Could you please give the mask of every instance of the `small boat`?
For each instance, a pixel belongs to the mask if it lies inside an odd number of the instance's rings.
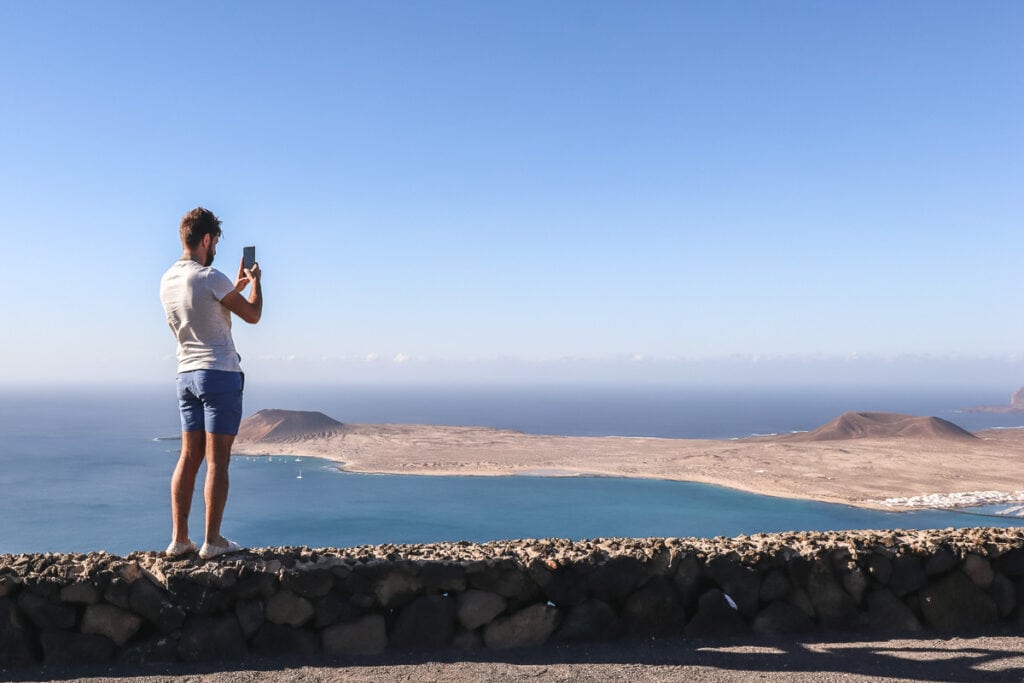
[[[300,469],[297,476],[297,479],[302,479],[302,473],[301,469]]]

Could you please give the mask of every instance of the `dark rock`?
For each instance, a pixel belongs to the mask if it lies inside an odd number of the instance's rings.
[[[538,646],[544,644],[559,625],[561,615],[558,609],[539,603],[525,608],[510,616],[499,618],[489,624],[484,630],[484,641],[488,648],[499,649]]]
[[[996,569],[1001,573],[1010,577],[1020,576],[1024,575],[1024,548],[1015,548],[1004,553],[995,560]]]
[[[44,662],[48,665],[63,665],[104,664],[113,660],[116,653],[116,645],[109,639],[100,635],[75,633],[56,629],[47,629],[42,632],[41,640]]]
[[[851,563],[835,570],[837,576],[843,588],[853,599],[855,603],[859,605],[869,584],[869,579],[860,568]]]
[[[988,560],[976,554],[972,553],[966,556],[961,566],[963,573],[968,576],[974,584],[983,589],[989,588],[994,580],[994,572]]]
[[[551,580],[553,569],[558,568],[550,566],[549,562],[539,557],[534,557],[529,562],[527,566],[527,571],[530,578],[537,586],[544,590]]]
[[[760,593],[760,575],[755,571],[726,557],[719,557],[708,562],[707,567],[708,574],[721,590],[735,602],[740,613],[746,617],[753,617],[757,612]]]
[[[1014,582],[1018,613],[1024,619],[1024,576],[1016,578]]]
[[[570,607],[558,630],[553,634],[553,640],[557,642],[589,642],[613,640],[622,636],[627,631],[624,623],[607,603],[594,599],[589,599]]]
[[[376,596],[365,594],[353,594],[349,596],[349,603],[361,613],[372,608],[378,604]]]
[[[254,635],[265,622],[265,605],[262,600],[246,600],[236,603],[235,614],[244,637],[248,640]]]
[[[8,574],[0,575],[0,598],[12,595],[19,585],[19,581],[17,577]]]
[[[456,610],[456,615],[460,624],[469,630],[473,630],[489,623],[507,608],[507,600],[498,594],[474,589],[470,589],[458,595]]]
[[[422,588],[422,584],[416,575],[405,571],[392,571],[381,577],[375,584],[374,592],[379,603],[386,608],[394,608],[407,604],[418,596]]]
[[[1013,611],[1016,606],[1016,589],[1012,580],[1001,574],[995,574],[991,585],[989,589],[989,593],[996,604],[1001,617],[1006,617]]]
[[[949,574],[920,592],[920,605],[925,622],[933,629],[946,633],[975,631],[995,623],[998,617],[998,607],[991,597],[978,587],[962,572],[957,571]]]
[[[307,657],[317,654],[319,648],[318,637],[310,631],[272,623],[265,623],[258,631],[251,641],[251,648],[252,654],[261,657],[283,657],[296,656]]]
[[[647,577],[645,568],[641,562],[634,557],[622,555],[613,557],[595,567],[588,577],[588,585],[591,593],[596,597],[606,600],[621,598],[633,592]]]
[[[492,568],[485,568],[481,571],[467,572],[467,581],[471,587],[499,594],[504,597],[524,600],[538,594],[540,589],[529,577],[528,571],[514,563],[506,562],[499,564]]]
[[[382,653],[387,646],[386,623],[384,617],[378,614],[371,614],[352,622],[337,624],[324,630],[321,637],[324,653],[333,656],[370,655]]]
[[[846,629],[854,626],[859,616],[858,604],[842,587],[836,579],[828,563],[820,561],[813,564],[807,580],[806,590],[813,606],[819,624],[829,629]]]
[[[812,559],[801,556],[795,556],[790,558],[785,565],[791,581],[794,585],[801,586],[806,585],[808,578],[810,575],[813,562]]]
[[[182,608],[170,602],[163,591],[148,580],[140,580],[132,583],[129,599],[129,608],[156,626],[161,633],[168,633],[179,628],[184,622],[186,615]]]
[[[402,609],[395,623],[391,643],[395,647],[409,650],[446,648],[450,644],[455,632],[455,599],[434,594],[420,597]]]
[[[238,622],[234,615],[224,617],[192,616],[184,624],[178,648],[179,657],[186,661],[204,661],[235,660],[247,656],[248,649]]]
[[[219,590],[192,582],[187,576],[169,575],[167,588],[173,602],[189,613],[197,615],[208,615],[221,610],[223,605],[223,597]]]
[[[422,584],[429,589],[448,592],[460,592],[466,589],[466,572],[464,566],[450,562],[427,562],[420,568],[419,577]]]
[[[902,598],[903,603],[908,607],[918,620],[923,619],[920,603],[920,598],[918,593],[913,593]]]
[[[925,562],[925,571],[928,576],[934,576],[947,573],[957,567],[960,561],[956,554],[946,546],[942,546],[935,551]]]
[[[374,594],[375,581],[361,571],[354,571],[345,579],[339,579],[335,590],[347,595],[360,594]]]
[[[750,628],[736,609],[728,603],[723,592],[717,588],[713,588],[702,594],[699,599],[697,612],[684,629],[685,635],[689,637],[712,637],[745,635],[750,632]]]
[[[696,601],[698,595],[701,575],[704,567],[696,556],[688,555],[679,560],[674,577],[676,588],[684,605],[689,605]]]
[[[928,576],[924,569],[923,564],[918,558],[908,555],[899,555],[892,562],[892,575],[888,583],[888,587],[897,597],[901,597],[909,593],[925,587],[928,583]]]
[[[23,666],[32,663],[35,659],[30,633],[11,600],[7,598],[0,598],[0,667],[7,666]]]
[[[283,589],[267,601],[265,615],[267,620],[276,624],[300,627],[313,618],[315,612],[311,602],[305,598],[297,595],[286,589]]]
[[[481,649],[483,645],[482,637],[479,631],[472,631],[461,629],[458,630],[453,638],[452,647],[457,650],[466,651],[473,651]]]
[[[159,635],[133,644],[125,649],[118,660],[127,664],[141,664],[174,662],[178,660],[178,640],[168,635]]]
[[[759,600],[765,603],[769,603],[784,598],[791,590],[792,584],[784,572],[778,569],[772,569],[767,573],[760,586]]]
[[[129,609],[130,595],[132,584],[120,577],[114,577],[106,589],[103,597],[106,602],[123,609]]]
[[[922,627],[914,612],[889,589],[881,589],[867,593],[866,597],[867,607],[867,624],[872,632],[888,634],[907,633],[916,633],[921,631]]]
[[[114,578],[114,573],[108,570],[102,570],[93,572],[92,579],[93,583],[100,592],[105,592]]]
[[[41,574],[43,570],[37,568],[35,572],[27,575],[23,584],[26,589],[40,597],[56,599],[64,583],[51,576],[45,576]]]
[[[317,629],[321,629],[339,622],[350,621],[357,619],[363,613],[351,603],[335,593],[331,593],[314,601],[314,623]]]
[[[415,575],[418,571],[413,564],[408,562],[400,563],[396,561],[384,560],[379,557],[376,557],[368,561],[360,562],[352,566],[352,576],[357,576],[367,581],[372,585],[378,582],[382,578],[389,574],[397,572],[411,575]]]
[[[21,591],[16,598],[16,605],[38,629],[68,629],[74,627],[76,620],[76,610],[72,607],[65,605],[54,599],[42,597],[31,591]]]
[[[260,597],[266,599],[275,594],[279,589],[278,581],[275,576],[264,572],[249,573],[245,571],[227,593],[240,600],[247,600]]]
[[[283,574],[281,581],[282,586],[296,594],[308,598],[317,598],[329,594],[334,584],[334,577],[330,570],[319,568],[297,571],[288,571]]]
[[[686,614],[672,581],[665,577],[655,577],[625,600],[622,609],[622,616],[626,623],[629,634],[637,636],[660,636],[681,634],[686,622]]]
[[[99,601],[100,593],[89,581],[80,581],[64,587],[60,592],[60,597],[61,601],[67,603],[94,604]]]
[[[813,604],[807,593],[803,589],[798,586],[794,586],[791,590],[785,597],[785,601],[800,609],[804,614],[813,619],[816,615],[815,609]]]
[[[345,581],[353,573],[350,567],[344,564],[337,564],[329,568],[336,581]]]
[[[877,553],[869,556],[867,569],[869,576],[883,586],[887,586],[891,578],[893,570],[891,559]]]
[[[95,604],[87,607],[83,616],[80,629],[82,633],[103,635],[109,638],[119,647],[123,647],[129,639],[137,633],[142,624],[142,618],[133,613],[110,604]]]
[[[799,608],[787,602],[780,600],[775,600],[757,614],[752,623],[752,627],[755,634],[763,636],[773,636],[806,633],[812,630],[814,626],[810,618]]]
[[[543,589],[544,593],[548,600],[560,607],[577,604],[586,598],[586,580],[570,567],[560,567],[550,573],[550,577]]]

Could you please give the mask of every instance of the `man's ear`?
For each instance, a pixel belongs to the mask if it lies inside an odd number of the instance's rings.
[[[210,245],[212,242],[212,236],[208,233],[204,234],[201,242],[201,246],[209,250]]]

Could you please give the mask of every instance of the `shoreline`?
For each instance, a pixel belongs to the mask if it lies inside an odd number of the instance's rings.
[[[1024,430],[984,430],[973,443],[935,438],[867,438],[826,441],[793,441],[790,434],[733,439],[676,439],[660,437],[584,437],[536,435],[482,427],[394,424],[348,424],[334,433],[272,442],[236,441],[236,455],[318,457],[334,462],[341,471],[364,474],[402,474],[424,476],[478,476],[611,477],[657,479],[714,485],[764,496],[813,501],[890,512],[930,509],[949,510],[990,504],[1024,503]]]

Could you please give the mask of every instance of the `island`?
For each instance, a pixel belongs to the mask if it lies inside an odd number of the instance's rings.
[[[1019,413],[1024,412],[1024,388],[1020,388],[1012,394],[1009,405],[1000,405],[978,406],[964,409],[964,412],[975,413],[991,413],[1000,414]]]
[[[586,476],[639,477],[707,483],[770,496],[806,499],[877,509],[950,508],[992,502],[1024,502],[1024,430],[987,430],[973,434],[941,418],[873,412],[849,412],[814,430],[800,433],[732,439],[686,439],[635,437],[574,437],[539,435],[485,427],[402,424],[346,424],[318,412],[263,409],[242,423],[234,451],[238,455],[303,456],[330,459],[346,472],[427,475],[486,476]]]

